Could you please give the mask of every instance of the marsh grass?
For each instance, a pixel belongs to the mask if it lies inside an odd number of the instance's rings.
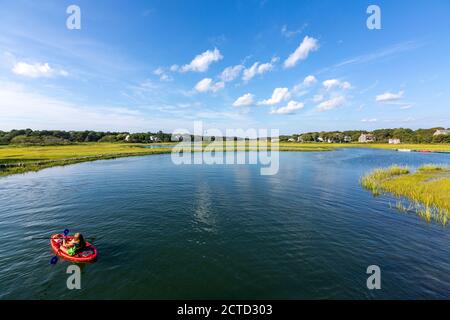
[[[110,143],[101,144],[87,143],[83,144],[62,146],[44,146],[28,147],[8,146],[0,147],[0,177],[13,174],[19,174],[33,171],[37,171],[56,166],[64,166],[84,162],[112,159],[123,157],[138,156],[152,154],[170,153],[171,149],[167,148],[155,149],[143,148],[139,145],[117,144]]]
[[[383,187],[382,182],[387,181],[387,180],[397,176],[407,174],[411,171],[406,167],[396,166],[392,166],[385,169],[376,169],[371,173],[361,178],[361,185],[365,188],[371,191],[376,196],[380,195],[383,191]]]
[[[386,193],[391,194],[399,199],[395,207],[398,211],[405,212],[414,210],[417,214],[428,222],[432,220],[437,221],[445,225],[448,223],[448,219],[450,215],[450,167],[445,165],[428,164],[420,167],[413,173],[407,167],[393,166],[383,169],[377,169],[361,178],[361,185],[370,191],[376,196]],[[408,208],[403,205],[400,199],[408,199],[410,203]]]
[[[91,161],[113,159],[121,157],[140,156],[144,155],[168,153],[172,153],[172,147],[177,143],[165,143],[161,144],[161,148],[149,148],[144,144],[106,143],[81,143],[77,144],[52,146],[0,146],[0,177],[15,174],[19,174],[34,171],[38,171],[47,168],[57,166],[62,166]],[[222,143],[214,144],[218,151],[228,152],[233,151],[259,151],[263,149],[283,151],[309,152],[320,151],[330,151],[335,149],[330,147],[321,145],[303,145],[299,146],[281,145],[276,147],[269,144],[259,144],[252,143],[238,142],[229,147]],[[191,152],[199,152],[208,150],[206,142],[198,150],[192,147]]]

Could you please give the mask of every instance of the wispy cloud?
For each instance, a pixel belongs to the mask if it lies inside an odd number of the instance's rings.
[[[196,91],[201,93],[208,92],[216,92],[224,88],[225,85],[224,82],[220,82],[214,83],[214,81],[210,78],[205,78],[197,83],[195,87]]]
[[[379,121],[375,118],[371,118],[369,119],[362,119],[361,122],[368,123],[373,123]]]
[[[386,92],[377,96],[376,97],[376,102],[383,103],[387,103],[400,100],[401,99],[404,97],[404,91],[401,91],[397,93]]]
[[[0,107],[4,121],[1,126],[6,129],[22,128],[49,129],[81,130],[90,129],[117,130],[123,130],[142,129],[149,126],[149,122],[144,120],[143,116],[135,110],[121,106],[112,106],[108,107],[100,106],[82,106],[78,104],[47,96],[37,92],[33,92],[21,85],[14,83],[6,83],[2,82],[0,86]]]
[[[160,67],[156,69],[155,69],[153,73],[155,75],[159,77],[160,81],[172,81],[173,79],[172,77],[168,75],[164,68]]]
[[[308,26],[307,22],[306,24],[305,22],[301,27],[295,30],[289,30],[287,25],[283,25],[281,29],[281,33],[284,37],[289,38],[295,37],[297,35],[301,34]]]
[[[291,100],[285,107],[277,108],[279,109],[274,109],[270,112],[271,114],[288,115],[293,114],[297,111],[304,108],[304,104],[300,102],[295,101]]]
[[[242,79],[247,82],[257,75],[261,75],[268,72],[273,70],[274,68],[275,63],[278,62],[279,58],[277,57],[273,57],[275,58],[272,58],[271,62],[260,64],[259,62],[255,62],[251,67],[244,70]]]
[[[262,105],[275,105],[285,100],[289,99],[290,95],[289,90],[288,88],[275,88],[273,92],[271,98],[262,101],[257,104]]]
[[[343,106],[341,105],[345,104],[346,100],[344,96],[337,96],[325,101],[324,101],[317,106],[317,111],[321,112],[331,110],[338,107]]]
[[[347,81],[343,82],[341,80],[337,79],[331,79],[323,82],[323,86],[324,86],[326,90],[330,90],[334,88],[339,88],[344,90],[348,90],[352,88],[352,85],[348,82]]]
[[[399,43],[381,50],[375,52],[354,57],[341,62],[333,66],[337,68],[341,67],[354,64],[358,64],[367,63],[392,56],[409,51],[422,47],[424,44],[423,42],[411,41]]]
[[[249,93],[247,93],[237,99],[233,104],[234,107],[240,107],[249,106],[253,104],[254,102],[254,95]]]
[[[190,72],[188,71],[197,72],[203,72],[207,71],[210,65],[215,62],[219,61],[224,58],[223,57],[219,50],[216,48],[213,50],[208,50],[196,56],[190,63],[183,66],[180,69],[181,72]]]
[[[307,58],[311,52],[316,51],[319,49],[319,44],[317,39],[307,36],[306,36],[301,43],[297,49],[285,60],[284,65],[285,68],[291,68],[295,66],[298,62],[298,61],[307,59]]]
[[[235,66],[231,66],[224,69],[220,76],[220,79],[224,82],[230,82],[234,80],[239,77],[240,74],[244,68],[244,66],[242,65],[237,65]]]
[[[12,70],[11,70],[14,74],[31,78],[49,77],[60,76],[68,76],[68,72],[62,69],[58,70],[50,67],[49,63],[37,63],[31,64],[24,62],[18,62],[13,66]]]

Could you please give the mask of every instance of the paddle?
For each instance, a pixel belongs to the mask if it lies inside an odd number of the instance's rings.
[[[62,243],[61,244],[55,256],[50,260],[50,264],[55,265],[58,261],[58,255],[61,249]],[[69,231],[68,229],[65,229],[63,233],[63,239],[68,235]]]
[[[34,237],[30,236],[24,239],[25,240],[47,240],[50,238],[48,237]],[[89,237],[85,238],[85,240],[92,241],[96,240],[98,238],[94,236],[95,237]]]

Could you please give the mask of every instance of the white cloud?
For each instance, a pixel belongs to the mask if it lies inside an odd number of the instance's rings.
[[[204,52],[203,53],[198,55],[192,60],[190,64],[187,64],[181,67],[180,71],[183,72],[190,72],[188,71],[197,72],[203,72],[207,71],[210,65],[214,62],[220,61],[223,57],[220,52],[216,47],[213,51],[209,50]]]
[[[346,102],[345,97],[341,96],[337,96],[325,101],[324,101],[318,105],[317,110],[318,111],[320,112],[330,110],[341,106]]]
[[[234,107],[239,107],[248,106],[254,103],[254,95],[249,93],[247,93],[237,99],[233,104]]]
[[[170,71],[175,72],[179,71],[179,68],[181,68],[177,65],[175,64],[170,67]]]
[[[156,69],[152,72],[156,75],[159,76],[163,74],[164,73],[164,69],[160,67]]]
[[[281,33],[284,37],[289,38],[296,36],[297,34],[301,34],[303,31],[308,25],[306,22],[302,27],[296,30],[289,30],[287,26],[288,25],[283,25],[281,31]]]
[[[272,97],[269,99],[260,102],[257,104],[264,105],[275,105],[281,102],[281,101],[289,99],[290,97],[289,89],[287,88],[276,88],[273,92]]]
[[[51,77],[59,75],[62,76],[68,76],[68,72],[64,70],[58,70],[54,69],[47,63],[40,63],[30,64],[23,62],[17,62],[12,69],[12,72],[19,75],[32,78],[47,77]]]
[[[214,83],[212,79],[210,78],[205,78],[197,83],[195,87],[195,90],[199,92],[206,92],[210,91],[212,92],[216,92],[224,88],[224,82],[220,82]]]
[[[285,60],[284,65],[285,68],[290,68],[295,66],[299,60],[305,60],[311,52],[316,51],[319,49],[318,40],[311,37],[306,36],[303,40],[302,42],[296,50],[289,56],[287,60]]]
[[[160,78],[161,81],[170,81],[173,79],[165,72],[164,68],[160,67],[156,69],[155,69],[153,73]]]
[[[352,88],[352,85],[348,82],[345,82],[341,83],[341,88],[345,90],[348,90]]]
[[[387,92],[380,95],[376,96],[376,101],[380,103],[388,103],[394,101],[396,101],[402,99],[404,95],[404,91],[399,91],[401,92],[395,93]]]
[[[312,75],[310,75],[306,77],[303,82],[303,85],[308,86],[310,86],[316,83],[317,81],[317,79]]]
[[[318,94],[313,97],[313,102],[318,103],[322,102],[324,99],[325,98],[324,95]]]
[[[376,118],[373,118],[369,119],[363,119],[360,121],[364,122],[371,123],[377,122],[377,119]]]
[[[224,82],[229,82],[235,80],[240,74],[244,67],[243,65],[237,65],[235,66],[231,66],[224,69],[220,76],[220,79]]]
[[[173,80],[172,77],[168,76],[170,75],[164,74],[160,76],[160,80],[163,81],[171,81]]]
[[[255,62],[251,67],[244,70],[242,80],[247,81],[251,80],[254,76],[263,74],[267,72],[272,71],[274,67],[274,65],[279,59],[278,57],[274,57],[271,61],[267,63],[261,64],[259,62]]]
[[[346,90],[348,90],[352,88],[351,84],[348,82],[341,82],[340,80],[336,79],[331,79],[323,82],[323,86],[328,90],[332,89],[333,88],[340,88]]]
[[[413,108],[413,106],[411,105],[404,105],[400,107],[400,109],[405,110]]]
[[[317,79],[312,75],[308,75],[310,76],[305,77],[305,79],[300,83],[296,85],[292,88],[292,94],[299,95],[304,95],[308,93],[309,92],[303,89],[305,89],[311,86],[317,82]]]
[[[304,108],[304,104],[303,103],[291,100],[287,105],[287,106],[276,109],[274,109],[269,113],[274,114],[294,114],[295,112],[296,111]]]

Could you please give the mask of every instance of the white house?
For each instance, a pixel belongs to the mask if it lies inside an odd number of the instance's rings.
[[[361,136],[360,136],[358,141],[361,143],[366,143],[375,142],[376,140],[374,135],[372,134],[361,134]]]
[[[161,139],[156,136],[151,136],[149,137],[150,141],[155,142],[161,142]]]
[[[344,138],[344,142],[349,143],[353,140],[352,139],[350,136],[345,136]]]
[[[183,141],[183,136],[181,135],[174,135],[176,136],[172,136],[171,140],[174,142],[178,142]]]
[[[450,134],[450,130],[445,130],[445,129],[443,130],[438,130],[432,135],[437,136],[442,135],[446,135]]]
[[[395,139],[389,139],[389,144],[400,144],[401,142],[401,140],[399,139],[393,138]]]

